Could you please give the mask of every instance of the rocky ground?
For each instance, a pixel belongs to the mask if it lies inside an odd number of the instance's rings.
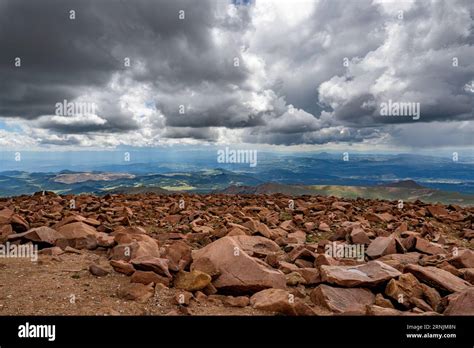
[[[0,199],[0,277],[0,315],[274,315],[474,315],[474,207],[432,205],[419,202],[407,203],[372,200],[343,200],[332,197],[306,196],[295,198],[285,195],[159,195],[153,194],[90,196],[59,196],[49,192],[41,192],[34,195]],[[25,257],[13,257],[12,249],[38,246],[39,256],[37,260]]]

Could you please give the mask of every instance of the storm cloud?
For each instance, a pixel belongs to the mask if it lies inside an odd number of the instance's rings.
[[[472,24],[473,11],[469,0],[390,2],[386,1],[298,0],[294,1],[266,0],[247,1],[241,6],[222,0],[93,1],[63,0],[0,0],[0,121],[9,126],[0,129],[2,147],[18,147],[16,137],[21,136],[27,146],[155,146],[169,142],[227,143],[231,140],[253,144],[289,145],[346,143],[384,144],[388,146],[410,145],[424,147],[473,145],[473,139],[464,131],[473,127],[474,54]],[[421,112],[418,121],[408,117],[384,117],[380,115],[381,104],[389,101],[419,103]],[[98,107],[96,114],[76,115],[56,115],[55,104],[61,101],[94,103]],[[419,130],[420,137],[412,136],[415,129]]]

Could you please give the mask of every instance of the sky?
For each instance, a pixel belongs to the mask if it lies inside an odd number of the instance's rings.
[[[0,0],[0,149],[5,150],[48,150],[113,149],[124,147],[147,148],[178,145],[200,146],[229,144],[277,149],[327,149],[348,148],[363,151],[399,150],[436,151],[443,148],[474,149],[474,89],[473,0],[429,1],[332,0],[245,0],[165,0],[103,1],[81,0]],[[380,105],[390,102],[419,104],[420,118],[401,116],[380,116]],[[65,115],[57,113],[57,102],[82,103],[95,106],[93,111]]]

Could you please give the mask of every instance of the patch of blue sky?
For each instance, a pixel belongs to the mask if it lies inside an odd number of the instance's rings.
[[[154,100],[149,100],[145,102],[145,107],[150,108],[148,109],[156,110],[156,105]]]
[[[22,128],[17,125],[12,124],[8,124],[5,122],[1,120],[0,121],[0,130],[5,130],[9,132],[23,133],[22,132]]]
[[[250,5],[255,1],[251,0],[232,0],[232,2],[233,4],[238,6],[239,5]]]

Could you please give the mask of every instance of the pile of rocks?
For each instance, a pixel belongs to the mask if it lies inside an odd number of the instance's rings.
[[[118,296],[125,299],[144,302],[149,300],[159,288],[175,288],[177,306],[184,307],[191,303],[219,302],[227,306],[244,307],[248,306],[273,313],[293,315],[336,314],[374,315],[474,315],[474,207],[431,205],[420,202],[406,203],[400,208],[399,202],[360,199],[343,201],[333,197],[305,196],[294,198],[283,195],[152,195],[60,196],[50,192],[42,192],[34,195],[0,199],[0,243],[22,244],[31,243],[38,245],[42,253],[52,255],[59,254],[65,250],[105,251],[114,271],[130,276],[130,286],[120,289]],[[99,265],[92,264],[89,271],[96,276],[106,276],[109,272]]]

